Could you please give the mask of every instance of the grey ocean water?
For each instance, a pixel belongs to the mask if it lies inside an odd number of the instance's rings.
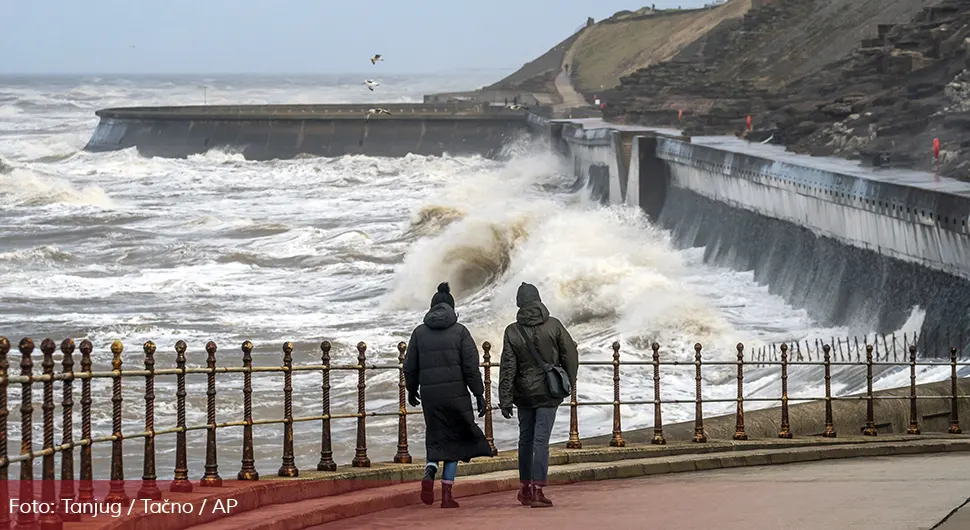
[[[125,368],[141,368],[141,342],[157,342],[156,368],[174,366],[176,340],[187,341],[189,366],[204,366],[206,340],[218,342],[218,364],[240,365],[240,342],[255,342],[255,365],[279,365],[283,341],[295,342],[294,364],[319,363],[319,341],[332,340],[334,363],[353,363],[357,341],[367,341],[369,360],[388,362],[396,358],[395,346],[419,323],[438,282],[452,282],[461,319],[478,340],[501,344],[501,332],[514,315],[514,292],[522,280],[537,284],[551,310],[569,325],[585,359],[607,359],[612,341],[621,340],[623,358],[647,359],[651,340],[660,341],[664,358],[688,360],[695,341],[704,343],[706,359],[734,359],[734,344],[839,336],[868,330],[824,329],[755,282],[750,273],[708,268],[701,261],[703,249],[678,250],[634,208],[590,204],[583,192],[571,193],[570,165],[525,140],[509,145],[504,160],[411,156],[396,160],[358,156],[251,162],[232,152],[215,151],[181,160],[143,158],[134,150],[94,154],[81,151],[97,122],[94,111],[103,107],[138,105],[420,101],[423,93],[475,88],[493,81],[494,72],[384,77],[376,93],[362,86],[363,76],[189,78],[0,78],[0,333],[15,343],[23,336],[93,340],[97,368],[108,367],[111,340],[123,340]],[[254,375],[255,417],[282,416],[282,376]],[[397,411],[397,372],[368,374],[368,411]],[[282,443],[280,425],[255,427],[257,467],[262,474],[277,470]],[[368,429],[371,460],[388,460],[396,450],[396,418],[369,418]],[[320,374],[294,374],[294,416],[320,414]],[[242,414],[241,379],[219,376],[217,422],[239,420]],[[579,400],[612,401],[612,372],[588,367],[580,373]],[[297,465],[313,468],[319,454],[319,422],[296,424]],[[143,417],[142,383],[125,379],[124,431],[141,432]],[[333,377],[333,414],[356,411],[356,375],[342,372]],[[665,399],[693,399],[693,368],[665,370],[662,381]],[[240,428],[218,430],[222,476],[233,476],[239,463]],[[623,369],[623,399],[653,399],[649,367]],[[175,426],[174,380],[156,380],[156,427]],[[336,420],[333,427],[336,461],[347,464],[353,454],[355,421]],[[587,407],[580,410],[581,434],[594,436],[611,430],[609,407]],[[94,383],[95,435],[108,433],[110,427],[109,380]],[[205,423],[205,375],[188,377],[189,424]],[[730,366],[705,372],[705,396],[733,397]],[[173,435],[157,438],[159,477],[170,477],[174,456]],[[201,476],[205,431],[188,433],[192,477]],[[652,407],[623,407],[624,428],[650,425]],[[125,442],[128,476],[140,475],[140,440]],[[495,428],[498,447],[513,446],[516,426],[498,417]],[[422,419],[411,416],[411,454],[421,458]],[[664,409],[666,422],[691,419],[693,406],[672,405]],[[107,477],[108,446],[95,446],[96,475]],[[759,383],[757,371],[748,377],[752,387],[775,393],[774,376]],[[821,380],[793,380],[793,390],[816,391]],[[569,416],[561,414],[554,437],[565,439]],[[34,440],[41,436],[39,403],[35,405]],[[906,330],[918,330],[921,314],[916,308]],[[706,414],[730,410],[731,404],[711,405]],[[19,403],[19,389],[11,387],[10,404]],[[20,439],[15,425],[10,440]]]

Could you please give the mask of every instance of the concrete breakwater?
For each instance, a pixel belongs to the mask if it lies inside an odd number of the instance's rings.
[[[899,329],[916,305],[926,312],[922,334],[944,336],[953,344],[967,331],[970,313],[970,185],[914,172],[866,172],[851,163],[793,155],[777,149],[726,137],[680,137],[678,131],[610,125],[600,120],[546,120],[533,116],[528,123],[535,130],[549,135],[555,146],[572,158],[577,176],[584,180],[590,192],[604,202],[638,205],[655,221],[672,232],[676,244],[685,247],[705,246],[705,262],[738,270],[754,270],[755,278],[796,306],[806,308],[817,320],[830,325],[861,325],[886,333]]]
[[[401,157],[410,153],[422,155],[480,155],[493,158],[515,135],[526,130],[525,113],[483,103],[393,104],[357,105],[261,105],[227,106],[139,107],[103,109],[96,112],[101,120],[84,150],[91,151],[112,151],[135,147],[142,155],[178,158],[215,149],[226,149],[239,152],[249,160],[290,159],[300,155],[329,156],[360,154],[375,156]],[[392,115],[377,115],[365,119],[368,108],[386,108]]]

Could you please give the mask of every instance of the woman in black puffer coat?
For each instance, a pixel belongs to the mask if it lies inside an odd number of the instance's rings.
[[[431,302],[431,308],[424,318],[424,322],[413,331],[408,345],[404,362],[404,371],[409,405],[416,407],[423,401],[423,414],[425,419],[427,462],[421,493],[422,502],[429,505],[433,503],[434,497],[433,487],[439,461],[443,461],[441,508],[455,508],[459,506],[452,496],[452,488],[456,474],[458,461],[468,462],[472,457],[491,456],[490,448],[481,430],[475,422],[469,391],[475,395],[479,417],[485,414],[484,386],[479,368],[479,354],[475,343],[468,329],[457,321],[454,298],[447,283],[441,283]]]

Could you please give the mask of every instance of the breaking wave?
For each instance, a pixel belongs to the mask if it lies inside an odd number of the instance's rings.
[[[14,205],[27,206],[43,206],[57,204],[65,204],[81,206],[91,206],[105,208],[112,207],[115,203],[101,187],[94,185],[78,187],[67,180],[62,178],[44,174],[31,169],[14,167],[8,171],[0,172],[0,198]]]

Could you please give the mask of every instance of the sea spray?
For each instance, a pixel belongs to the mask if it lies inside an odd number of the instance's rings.
[[[219,346],[219,365],[238,366],[240,342],[253,340],[255,366],[279,366],[282,342],[294,341],[294,364],[319,364],[321,339],[331,341],[334,363],[354,363],[358,340],[368,342],[368,363],[396,363],[396,345],[420,322],[438,282],[461,275],[458,311],[478,341],[491,340],[493,362],[500,358],[502,333],[515,314],[514,293],[519,281],[536,282],[554,313],[567,322],[585,360],[610,358],[612,341],[621,341],[621,359],[649,359],[651,340],[659,341],[663,360],[689,360],[694,342],[703,342],[705,359],[733,358],[735,345],[843,335],[869,330],[823,328],[757,283],[751,273],[704,266],[702,249],[679,250],[634,207],[604,207],[591,200],[574,177],[572,164],[532,141],[513,141],[496,161],[478,157],[346,157],[247,161],[222,148],[184,159],[145,158],[133,148],[108,153],[72,152],[98,123],[91,109],[119,106],[201,103],[198,78],[79,80],[12,82],[0,87],[0,156],[12,170],[0,175],[0,298],[4,299],[5,337],[89,338],[94,344],[94,370],[110,370],[110,342],[121,339],[136,368],[139,345],[150,339],[158,344],[157,367],[171,368],[177,339],[189,343],[189,367],[204,366],[204,343],[213,339]],[[208,79],[210,103],[335,102],[346,97],[347,86],[332,79],[297,80]],[[397,373],[368,372],[367,409],[391,415],[368,417],[369,456],[375,461],[391,459],[397,427]],[[380,98],[419,100],[422,93],[487,83],[445,76],[434,81],[415,77],[388,89]],[[612,400],[611,367],[582,367],[577,391],[582,402]],[[319,414],[319,373],[294,373],[294,415]],[[281,417],[279,378],[253,377],[255,417]],[[693,367],[663,367],[661,378],[663,399],[694,399]],[[346,370],[332,376],[332,412],[342,414],[356,411],[356,374]],[[652,400],[650,366],[622,367],[622,398]],[[218,415],[228,421],[242,417],[238,374],[222,374]],[[703,395],[730,399],[736,390],[727,368],[704,367]],[[187,377],[187,423],[205,424],[205,377]],[[585,436],[610,432],[611,406],[579,408],[580,432]],[[354,421],[335,420],[332,425],[336,461],[346,463],[353,455]],[[257,468],[278,465],[278,436],[256,429]],[[319,452],[319,423],[295,423],[295,454]],[[777,374],[752,370],[745,381],[750,393],[777,396]],[[621,406],[625,430],[651,424],[652,406]],[[241,430],[220,430],[220,459],[238,460]],[[93,436],[111,434],[111,410],[101,402],[92,409]],[[500,451],[515,446],[516,424],[496,418],[495,437]],[[172,399],[156,399],[156,425],[172,427],[177,417]],[[819,376],[792,372],[790,392],[815,392]],[[691,405],[666,405],[663,414],[667,422],[692,418]],[[409,420],[412,455],[422,444],[420,415]],[[123,386],[124,403],[140,403],[141,389],[136,380]],[[189,467],[201,470],[205,455],[198,444],[189,446]],[[173,379],[158,377],[155,384],[158,396],[172,396]],[[110,378],[91,381],[96,400],[110,392]],[[159,455],[173,455],[173,437],[157,437]],[[95,471],[109,469],[109,453],[94,451]],[[564,440],[569,421],[561,415],[553,439]],[[125,409],[125,420],[139,425],[143,411]],[[731,409],[729,403],[704,405],[708,415]],[[141,462],[129,459],[125,471],[137,476]],[[12,422],[8,437],[19,440],[19,422]],[[27,171],[21,179],[9,179],[16,170]],[[66,98],[87,110],[63,105]]]

